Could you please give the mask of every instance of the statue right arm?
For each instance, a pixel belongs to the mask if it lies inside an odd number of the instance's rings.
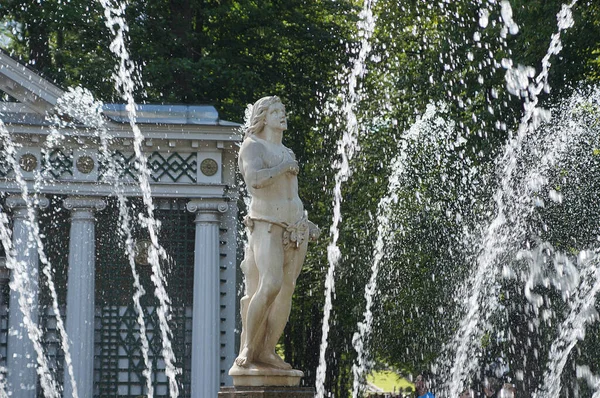
[[[269,186],[275,182],[276,177],[288,172],[294,174],[298,174],[298,165],[296,161],[284,161],[278,165],[270,168],[265,168],[262,153],[265,150],[259,145],[249,145],[240,151],[240,170],[246,183],[256,189],[263,188]]]

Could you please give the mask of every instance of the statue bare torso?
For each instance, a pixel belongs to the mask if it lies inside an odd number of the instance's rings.
[[[298,194],[298,182],[296,173],[285,172],[270,179],[269,184],[263,186],[249,183],[247,188],[252,198],[248,213],[249,217],[291,224],[303,217],[304,208]],[[282,144],[274,144],[256,137],[249,137],[242,145],[239,156],[239,164],[245,181],[251,180],[250,174],[263,170],[272,169],[280,165],[296,162],[293,152]],[[254,155],[249,162],[247,154]]]

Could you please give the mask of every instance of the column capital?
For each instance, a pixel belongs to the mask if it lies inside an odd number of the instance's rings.
[[[228,209],[228,204],[224,201],[220,199],[195,199],[188,202],[186,206],[187,210],[194,213],[202,212],[217,213],[225,213]]]
[[[93,197],[68,197],[63,202],[63,207],[68,210],[77,211],[77,210],[86,211],[100,211],[106,208],[106,201],[102,199]]]
[[[186,207],[188,211],[196,214],[195,223],[199,224],[202,223],[218,223],[220,214],[225,213],[228,209],[228,204],[224,201],[220,199],[194,199],[187,203]]]
[[[28,205],[36,208],[43,209],[47,208],[49,205],[49,201],[47,197],[41,196],[31,196],[26,199],[24,199],[22,195],[11,195],[6,198],[5,203],[7,208],[16,212],[26,214],[22,211],[27,209]]]

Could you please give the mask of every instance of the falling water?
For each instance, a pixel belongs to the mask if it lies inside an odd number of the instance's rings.
[[[40,236],[39,225],[35,219],[33,213],[28,204],[29,222],[36,242],[39,259],[42,265],[42,271],[46,278],[46,283],[51,295],[52,305],[52,309],[56,319],[56,323],[60,337],[64,355],[65,364],[72,388],[72,393],[74,398],[78,398],[77,383],[74,376],[74,372],[72,360],[70,352],[69,341],[65,327],[64,321],[59,308],[57,291],[54,283],[52,266],[45,252],[43,244]],[[34,183],[34,191],[38,193],[43,182],[42,176],[36,172]],[[21,192],[24,199],[27,193],[22,186]]]
[[[148,260],[152,267],[152,280],[155,286],[155,295],[159,301],[157,312],[159,319],[162,343],[163,347],[162,352],[165,363],[165,372],[169,381],[169,395],[174,398],[180,395],[176,377],[182,371],[175,366],[176,361],[170,339],[172,334],[168,323],[170,316],[170,301],[167,294],[165,279],[160,264],[160,260],[167,260],[167,254],[158,241],[158,223],[154,218],[154,206],[152,201],[149,180],[150,175],[142,149],[143,136],[136,122],[136,105],[133,97],[134,85],[133,77],[135,65],[129,58],[129,54],[125,45],[125,36],[128,29],[124,16],[125,8],[124,2],[121,6],[113,6],[111,0],[99,0],[105,11],[106,25],[114,36],[110,49],[119,59],[117,70],[113,75],[116,87],[125,101],[131,127],[134,134],[134,149],[139,182],[143,200],[147,210],[147,216],[140,215],[140,220],[148,231],[152,245],[149,249]]]
[[[567,306],[566,317],[558,327],[558,335],[551,345],[542,384],[533,395],[537,398],[548,397],[552,398],[559,397],[561,390],[561,375],[571,352],[579,340],[583,340],[585,335],[585,328],[587,324],[598,319],[598,314],[595,309],[596,296],[600,288],[600,255],[597,249],[581,251],[577,257],[576,266],[572,264],[568,256],[560,254],[554,256],[555,275],[551,275],[552,283],[562,294],[562,298]],[[577,121],[571,121],[566,125],[561,125],[559,120],[553,130],[563,131],[569,138],[563,147],[563,155],[567,157],[571,142],[590,142],[592,138],[588,134],[593,134],[587,120]],[[548,276],[540,277],[542,261],[534,259],[530,260],[531,268],[525,289],[526,295],[528,300],[536,312],[543,301],[542,297],[532,292],[533,288],[541,280],[547,284]],[[575,99],[569,102],[559,117],[566,118],[588,104],[597,104],[600,100],[600,90],[596,89],[591,93],[579,93],[575,95]],[[552,190],[550,198],[559,204],[563,202],[562,194]],[[547,140],[551,140],[555,137],[550,136]],[[594,385],[594,389],[598,392],[598,388]]]
[[[592,390],[595,391],[591,398],[600,398],[600,377],[592,373],[588,365],[584,365],[582,366],[577,366],[576,372],[577,378],[584,379]]]
[[[559,327],[559,335],[550,348],[548,369],[545,373],[542,387],[533,394],[533,398],[559,398],[561,390],[561,382],[560,377],[565,366],[570,353],[579,340],[583,340],[585,333],[585,325],[591,321],[598,319],[598,314],[595,309],[596,295],[600,290],[600,253],[590,251],[581,251],[578,256],[581,283],[575,287],[573,294],[576,297],[568,302],[569,314]]]
[[[59,114],[67,115],[73,120],[79,121],[85,125],[91,127],[100,139],[100,154],[106,168],[105,179],[112,184],[113,192],[117,199],[119,214],[119,221],[120,233],[124,239],[125,249],[132,274],[134,291],[132,298],[139,328],[139,334],[141,345],[141,352],[145,367],[142,373],[146,380],[146,395],[150,398],[154,396],[154,388],[152,382],[152,365],[149,355],[149,342],[146,333],[146,326],[143,308],[141,304],[141,297],[145,294],[145,290],[141,284],[135,261],[134,240],[131,233],[133,223],[130,216],[124,191],[123,183],[119,176],[118,167],[109,149],[110,139],[107,129],[105,120],[102,115],[102,103],[95,100],[90,92],[80,87],[71,88],[57,102],[57,110]],[[48,137],[47,145],[61,140],[55,128]],[[54,117],[54,125],[59,126],[63,124],[63,118]]]
[[[486,329],[489,317],[497,306],[497,297],[493,290],[496,260],[506,249],[509,237],[505,234],[507,202],[513,195],[511,184],[517,164],[517,158],[524,139],[536,129],[548,116],[547,112],[537,107],[539,94],[548,87],[547,79],[550,66],[549,60],[551,56],[559,53],[561,49],[560,40],[560,33],[573,25],[571,9],[576,4],[575,0],[568,5],[564,5],[558,15],[558,32],[553,35],[548,51],[542,62],[542,70],[530,85],[531,68],[513,68],[510,64],[506,76],[508,90],[512,93],[525,97],[524,114],[519,125],[516,136],[509,140],[502,160],[503,164],[500,185],[494,197],[497,215],[489,225],[481,242],[481,251],[477,259],[477,269],[470,282],[471,292],[465,303],[466,312],[454,337],[455,353],[448,386],[450,396],[458,396],[462,390],[464,381],[469,373],[477,367],[477,358],[473,353],[475,346]]]
[[[554,255],[553,263],[556,270],[550,277],[543,275],[542,262],[539,255],[534,257],[525,252],[531,263],[525,283],[525,294],[536,315],[545,299],[532,291],[537,284],[547,285],[549,279],[560,293],[568,308],[567,315],[558,328],[559,334],[550,347],[549,357],[543,383],[534,394],[535,397],[558,397],[560,393],[560,378],[568,357],[578,340],[583,339],[586,324],[598,318],[593,308],[596,294],[600,288],[600,274],[598,270],[599,257],[597,250],[581,251],[577,258],[577,266],[572,265],[569,257],[559,253]],[[574,121],[568,118],[584,105],[600,101],[600,93],[597,89],[589,95],[578,93],[564,108],[556,118],[549,134],[539,147],[548,148],[547,153],[539,163],[544,166],[534,168],[525,180],[533,192],[539,192],[547,180],[543,177],[549,165],[555,167],[569,155],[574,143],[590,141],[588,121]],[[563,201],[562,194],[550,188],[549,198],[560,205]],[[538,245],[537,252],[551,252],[546,244]],[[552,317],[551,313],[543,316],[546,320]]]
[[[455,355],[448,387],[451,396],[457,396],[468,373],[478,366],[474,346],[488,327],[488,318],[498,306],[494,282],[499,258],[513,242],[516,234],[522,234],[526,217],[533,211],[531,196],[539,191],[550,168],[558,162],[570,140],[576,140],[577,136],[567,129],[548,138],[557,145],[550,148],[541,161],[515,186],[516,173],[526,140],[549,116],[547,112],[537,107],[539,94],[548,89],[548,74],[551,56],[560,53],[560,33],[572,26],[571,8],[578,2],[574,0],[568,5],[564,5],[558,16],[558,29],[542,62],[542,70],[536,78],[534,68],[514,67],[510,58],[501,63],[506,70],[506,85],[511,93],[524,98],[524,114],[515,136],[510,138],[501,162],[500,185],[494,196],[497,214],[488,226],[480,243],[480,253],[476,260],[477,269],[466,285],[473,289],[464,304],[466,313],[455,336]],[[123,16],[125,7],[113,7],[111,0],[100,0],[106,11],[106,23],[115,37],[110,49],[121,59],[115,79],[126,101],[134,140],[141,189],[147,213],[142,219],[152,239],[151,261],[156,287],[156,294],[161,304],[159,313],[165,362],[170,383],[171,396],[177,396],[175,359],[170,345],[169,306],[160,261],[166,255],[158,242],[158,224],[154,218],[154,208],[150,194],[147,167],[141,149],[142,136],[136,124],[136,110],[133,98],[132,63],[125,48],[124,37],[127,30]],[[349,163],[358,149],[358,121],[354,111],[359,99],[357,80],[365,73],[364,64],[370,50],[369,40],[372,34],[375,21],[371,11],[372,1],[365,0],[359,29],[364,32],[360,51],[349,74],[347,92],[342,110],[346,117],[347,128],[337,147],[341,160],[333,165],[337,172],[335,179],[332,225],[330,229],[332,240],[328,248],[329,266],[325,283],[325,299],[322,338],[317,376],[317,397],[325,396],[326,354],[332,298],[335,288],[335,269],[341,258],[341,253],[337,245],[341,220],[342,184],[350,178],[351,171]],[[560,327],[560,336],[552,346],[544,382],[534,397],[557,397],[560,392],[560,376],[569,354],[584,331],[584,327],[595,315],[589,311],[600,288],[600,273],[598,265],[598,253],[583,251],[579,256],[583,284],[569,303],[570,311]],[[387,196],[378,203],[378,232],[369,282],[365,288],[366,308],[353,340],[358,360],[353,366],[353,397],[358,396],[367,365],[366,346],[373,323],[372,308],[380,265],[385,255],[386,239],[390,229],[389,213],[391,205],[397,201],[398,179],[403,170],[405,147],[401,147],[392,167]],[[144,293],[135,266],[130,217],[125,198],[122,194],[113,162],[108,162],[110,175],[115,176],[121,226],[136,290],[133,298],[140,328],[148,395],[153,395],[148,347],[140,298]],[[28,333],[39,349],[40,375],[45,396],[57,396],[56,383],[49,370],[39,340],[40,332],[36,325],[27,324]],[[1,213],[0,231],[9,266],[18,269],[19,265],[11,254],[12,246],[6,216]],[[519,29],[513,20],[509,1],[501,1],[501,15],[508,31],[514,34]],[[99,127],[103,156],[110,160],[109,141],[105,127]],[[22,188],[23,198],[29,201],[26,184],[17,173],[17,179]],[[51,268],[38,241],[44,272]],[[64,343],[66,362],[70,366],[66,336],[59,325]],[[486,27],[488,14],[482,10],[479,25]],[[515,208],[517,214],[511,220],[511,231],[507,231],[507,220]],[[18,169],[14,153],[9,157],[16,174]],[[0,133],[8,143],[9,135],[0,123]],[[23,314],[32,310],[19,300]],[[0,397],[7,396],[0,380]],[[18,288],[22,298],[26,295],[26,289]],[[593,397],[600,397],[598,386]],[[55,313],[60,316],[54,299]],[[419,121],[412,128],[419,129]],[[56,295],[52,284],[53,300]],[[69,372],[73,378],[72,365]]]
[[[40,384],[46,398],[60,398],[59,389],[51,371],[41,343],[43,333],[39,327],[33,320],[32,311],[37,309],[32,307],[31,297],[32,293],[32,283],[22,263],[15,258],[10,229],[8,227],[8,219],[5,213],[0,213],[0,238],[4,247],[8,268],[12,270],[13,280],[10,287],[14,291],[18,293],[18,304],[23,316],[24,326],[36,352],[37,372],[40,378]],[[34,210],[35,200],[30,197],[28,187],[20,171],[19,165],[16,159],[16,149],[4,124],[0,119],[0,137],[4,145],[4,150],[7,162],[15,174],[15,179],[21,190],[22,197],[27,205],[28,231],[28,244],[41,243],[39,236],[39,230],[34,228],[37,224]],[[61,336],[67,335],[62,328]],[[57,297],[54,291],[53,300]],[[59,312],[55,309],[55,313],[59,316]],[[38,251],[42,251],[38,245]],[[67,340],[63,337],[63,342]]]
[[[387,194],[378,202],[377,219],[377,237],[373,253],[373,262],[371,266],[371,275],[369,281],[365,287],[364,295],[366,302],[365,310],[363,314],[363,321],[357,324],[358,331],[353,335],[353,346],[357,354],[357,361],[352,365],[353,379],[352,397],[357,398],[364,388],[365,373],[368,367],[367,358],[367,341],[372,330],[373,318],[372,309],[373,301],[377,288],[377,280],[381,263],[386,252],[386,246],[392,231],[390,224],[392,205],[398,202],[398,193],[401,182],[401,177],[404,173],[408,147],[424,135],[432,133],[429,125],[437,116],[437,107],[430,103],[427,107],[425,114],[417,120],[401,138],[398,147],[398,154],[391,164],[391,174],[388,180]],[[438,127],[444,123],[441,119],[436,120]]]
[[[323,398],[326,390],[324,386],[327,366],[325,358],[328,343],[329,319],[332,306],[332,297],[335,286],[335,269],[341,257],[341,253],[337,243],[339,236],[339,224],[341,220],[342,184],[347,181],[351,173],[349,162],[357,149],[358,121],[354,109],[360,99],[357,92],[358,78],[365,74],[365,61],[371,49],[370,41],[375,25],[375,19],[371,9],[375,1],[371,0],[365,0],[362,9],[358,26],[362,39],[359,53],[353,63],[353,67],[348,76],[347,93],[344,97],[345,102],[342,111],[345,116],[346,128],[337,146],[337,152],[342,158],[331,166],[336,169],[333,205],[333,220],[330,230],[332,239],[327,249],[327,256],[329,266],[325,282],[325,299],[319,360],[319,364],[316,373],[316,397]]]

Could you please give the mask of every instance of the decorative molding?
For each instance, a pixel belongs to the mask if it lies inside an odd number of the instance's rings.
[[[18,100],[29,108],[42,115],[46,115],[46,112],[52,111],[58,100],[64,93],[61,89],[41,77],[3,52],[0,52],[0,64],[3,66],[0,69],[0,89],[4,91]]]
[[[46,209],[49,205],[49,201],[45,196],[30,197],[29,200],[25,200],[22,195],[11,195],[6,198],[5,203],[8,208],[13,210],[17,210],[22,208],[26,208],[29,206],[34,206],[41,209]]]
[[[60,180],[64,175],[73,176],[73,152],[67,149],[64,151],[59,148],[42,150],[42,169],[47,175]]]
[[[91,157],[86,155],[82,155],[84,156],[80,156],[76,161],[76,164],[77,170],[83,174],[89,174],[94,170],[95,164],[94,159]]]
[[[21,169],[26,172],[31,172],[35,170],[37,168],[38,164],[38,160],[36,156],[34,154],[30,153],[25,153],[20,156],[20,157],[18,162]]]
[[[186,204],[186,207],[189,212],[198,213],[198,212],[221,213],[225,213],[229,207],[227,203],[221,200],[199,199],[201,200],[192,200]]]
[[[149,265],[149,259],[148,261],[150,247],[152,246],[152,242],[146,239],[142,239],[135,242],[134,249],[134,257],[135,263],[141,265],[145,266]]]
[[[101,159],[99,167],[99,180],[112,180],[116,178],[129,178],[133,180],[137,179],[138,172],[135,167],[135,161],[136,157],[134,153],[125,153],[116,149],[111,155],[112,160],[108,161],[105,159]],[[110,171],[109,162],[113,162],[114,172],[118,175],[108,176],[106,174],[109,169]]]
[[[110,196],[115,194],[114,180],[106,180],[98,182],[93,181],[67,180],[59,180],[55,181],[51,184],[47,184],[40,186],[36,186],[34,181],[26,180],[27,188],[30,192],[37,192],[40,194],[52,195],[56,194],[61,195],[71,195],[76,194],[79,196],[102,197]],[[151,183],[152,196],[155,198],[181,198],[185,199],[200,198],[231,198],[235,201],[235,197],[226,184],[176,184],[159,182],[161,183]],[[142,196],[143,194],[137,181],[124,179],[120,188],[120,192],[125,196]],[[14,180],[0,180],[0,191],[10,193],[19,194],[23,188]]]
[[[68,210],[79,210],[100,211],[106,209],[106,201],[102,199],[89,197],[75,198],[77,197],[69,197],[63,201],[63,207]]]
[[[196,183],[197,156],[196,153],[187,154],[173,153],[165,153],[153,152],[148,158],[148,165],[152,173],[152,179],[157,182],[166,178],[174,182],[178,182],[186,177],[192,182]]]
[[[73,169],[73,181],[78,181],[94,183],[99,181],[99,172],[98,151],[93,144],[86,147],[73,149],[72,155],[75,165]]]
[[[197,152],[197,161],[199,166],[197,172],[197,177],[196,179],[199,184],[210,184],[219,183],[222,181],[223,167],[222,163],[223,155],[221,150],[216,150],[208,148]]]
[[[23,179],[34,179],[37,173],[41,171],[43,163],[41,151],[41,148],[37,146],[23,146],[15,146],[15,158],[16,162],[12,171],[15,173],[19,173]],[[12,177],[14,180],[14,175]]]
[[[163,153],[155,151],[147,155],[146,162],[152,181],[156,182],[179,183],[197,183],[197,153]],[[138,172],[136,164],[136,155],[132,152],[123,152],[116,149],[111,155],[115,170],[119,178],[130,178],[135,181],[138,177]],[[108,180],[106,173],[109,167],[105,158],[101,163],[99,168],[101,180]]]
[[[207,176],[212,176],[216,174],[218,170],[218,164],[215,160],[210,158],[205,158],[201,163],[201,164],[200,168],[202,173]]]

